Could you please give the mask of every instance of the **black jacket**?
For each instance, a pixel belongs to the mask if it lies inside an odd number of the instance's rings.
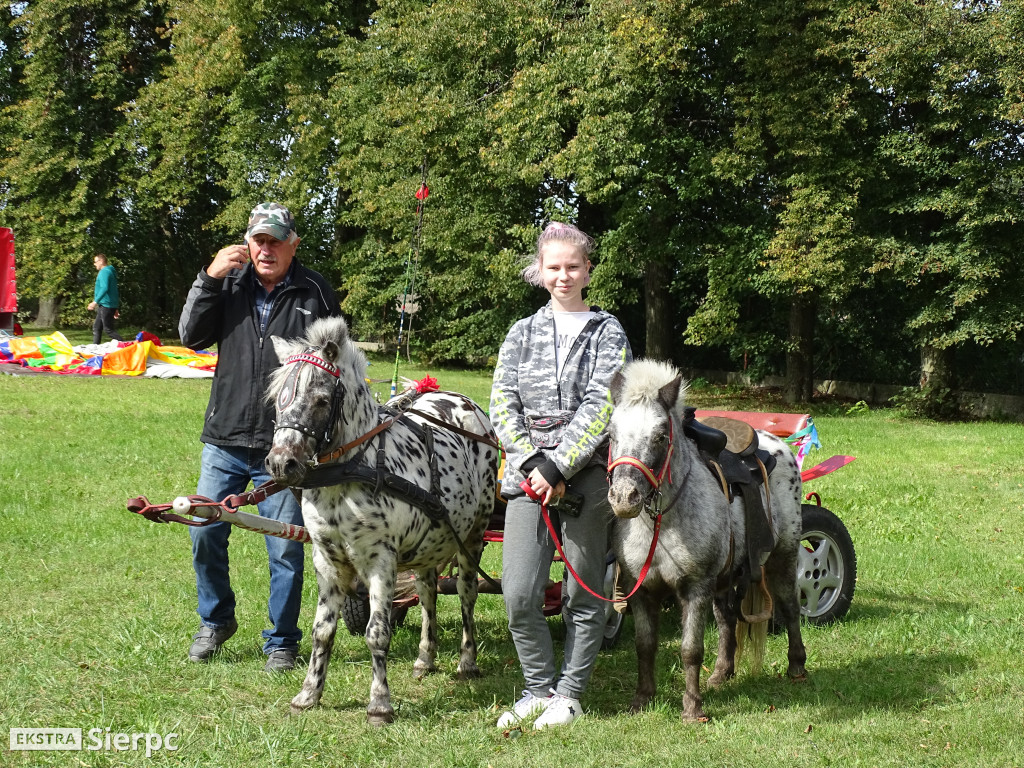
[[[291,285],[278,288],[265,336],[261,338],[254,313],[255,301],[251,263],[220,280],[212,278],[204,270],[199,273],[189,292],[179,322],[179,334],[183,344],[194,349],[203,349],[217,343],[219,356],[201,439],[205,443],[228,447],[243,447],[269,450],[272,444],[274,407],[264,400],[269,374],[280,365],[269,337],[293,338],[302,335],[310,324],[320,317],[341,315],[339,302],[326,280],[319,273],[301,266],[296,259],[291,268]]]

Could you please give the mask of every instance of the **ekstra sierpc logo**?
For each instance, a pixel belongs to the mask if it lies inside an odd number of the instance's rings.
[[[156,733],[127,733],[113,732],[108,728],[88,728],[83,741],[83,730],[79,728],[10,728],[9,751],[97,751],[101,750],[116,751],[145,751],[146,757],[150,757],[155,751],[177,751],[178,734],[172,733],[164,735]]]

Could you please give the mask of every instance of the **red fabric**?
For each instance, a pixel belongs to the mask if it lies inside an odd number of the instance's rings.
[[[14,235],[11,229],[4,227],[0,227],[0,313],[17,313],[17,305],[14,255]]]

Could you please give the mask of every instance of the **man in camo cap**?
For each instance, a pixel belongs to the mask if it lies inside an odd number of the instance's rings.
[[[269,336],[291,338],[303,335],[307,327],[317,318],[340,315],[340,305],[331,287],[320,274],[301,265],[295,255],[299,242],[292,213],[279,203],[261,203],[251,212],[244,244],[226,245],[198,275],[189,292],[178,326],[182,344],[198,349],[217,344],[219,357],[201,439],[204,444],[197,494],[219,501],[270,479],[263,464],[273,441],[273,407],[262,400],[270,374],[280,365]],[[230,524],[222,522],[190,530],[201,624],[189,650],[190,661],[207,662],[236,631],[235,597],[230,585],[227,553]],[[298,628],[305,554],[301,543],[266,536],[271,581],[268,614],[272,627],[262,630],[267,671],[282,671],[294,668],[301,632]],[[274,494],[257,506],[262,516],[302,525],[301,508],[291,492]]]

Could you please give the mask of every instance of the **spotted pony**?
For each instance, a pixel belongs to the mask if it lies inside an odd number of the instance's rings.
[[[346,323],[340,318],[324,318],[311,325],[304,339],[288,341],[275,337],[273,343],[281,364],[266,393],[276,410],[274,442],[266,463],[276,483],[301,490],[303,517],[312,540],[312,553],[319,593],[312,634],[312,653],[303,687],[290,704],[295,713],[315,706],[321,699],[343,599],[360,581],[368,589],[371,613],[365,635],[373,666],[367,719],[377,726],[394,720],[385,666],[391,638],[390,614],[398,570],[413,570],[422,610],[421,637],[413,674],[418,678],[434,670],[437,646],[436,596],[438,567],[457,557],[463,631],[457,676],[478,677],[474,614],[478,583],[475,570],[483,545],[483,535],[494,505],[499,450],[466,434],[495,439],[485,414],[465,396],[442,392],[425,393],[415,400],[414,411],[427,416],[403,414],[399,417],[380,410],[365,380],[367,360],[350,340]],[[456,431],[436,427],[438,421],[456,426]],[[327,472],[330,484],[317,479]]]
[[[640,513],[661,510],[660,535],[647,576],[629,604],[634,616],[639,679],[631,707],[635,712],[649,703],[656,691],[654,664],[663,599],[674,596],[682,608],[682,659],[685,675],[682,720],[706,721],[698,680],[704,655],[704,630],[712,609],[719,629],[718,657],[707,685],[716,687],[735,674],[738,620],[742,614],[738,599],[745,590],[752,596],[760,594],[742,555],[747,549],[743,502],[738,497],[728,500],[718,479],[700,457],[695,443],[684,435],[684,385],[681,373],[668,363],[644,359],[628,364],[612,382],[611,391],[615,407],[609,430],[611,439],[609,501],[617,517],[613,530],[613,548],[626,577],[625,588],[632,589],[648,557],[654,535],[656,515]],[[775,543],[763,562],[763,577],[788,636],[788,675],[794,679],[804,679],[806,654],[801,636],[796,581],[797,558],[801,527],[801,479],[793,454],[781,439],[760,430],[757,435],[760,446],[776,461],[762,503],[770,507]],[[747,627],[764,641],[769,613]],[[745,614],[753,623],[756,610]]]

